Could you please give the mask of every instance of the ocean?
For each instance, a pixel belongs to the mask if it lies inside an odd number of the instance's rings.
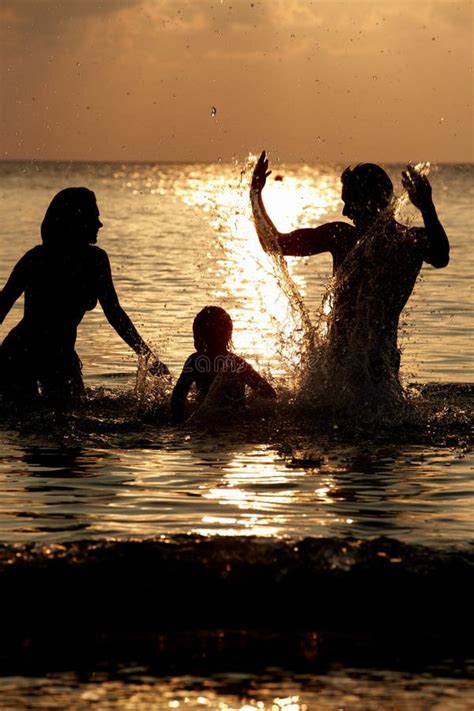
[[[426,585],[449,575],[461,587],[472,581],[474,488],[470,444],[470,398],[472,391],[472,262],[474,166],[437,164],[429,170],[435,204],[451,243],[451,261],[445,270],[424,266],[401,322],[402,380],[419,410],[416,426],[349,431],[336,423],[320,429],[291,409],[297,366],[298,315],[270,259],[262,252],[252,223],[248,192],[251,158],[245,165],[0,162],[1,285],[21,255],[40,241],[39,227],[51,198],[63,187],[83,185],[95,191],[103,225],[97,244],[107,250],[120,303],[176,380],[187,356],[193,351],[192,320],[201,307],[214,304],[226,308],[234,321],[233,348],[271,381],[281,396],[279,405],[250,402],[248,419],[239,425],[217,422],[173,428],[167,423],[167,392],[138,365],[136,356],[109,326],[99,306],[87,314],[80,327],[77,345],[88,394],[86,407],[67,413],[4,414],[0,437],[0,564],[13,600],[22,581],[31,580],[33,605],[37,571],[49,570],[55,583],[58,567],[79,565],[85,576],[77,589],[102,597],[114,588],[97,589],[94,576],[97,560],[107,561],[115,584],[132,574],[143,583],[129,556],[160,569],[166,557],[169,591],[186,589],[191,599],[201,576],[198,560],[208,572],[207,586],[221,584],[221,562],[241,572],[231,583],[249,595],[247,579],[270,579],[291,606],[298,606],[298,589],[282,594],[280,568],[266,569],[279,556],[311,586],[324,577],[323,597],[337,618],[331,569],[349,592],[360,567],[369,571],[368,585],[380,585],[389,593],[393,565],[423,605]],[[205,613],[186,598],[193,609],[188,628],[222,630],[221,648],[212,635],[199,642],[200,655],[187,637],[181,647],[171,642],[169,627],[153,617],[153,635],[164,634],[162,642],[144,645],[124,632],[118,648],[106,644],[92,666],[80,660],[83,676],[77,675],[77,660],[65,653],[61,665],[40,631],[12,634],[14,664],[5,641],[0,654],[4,674],[0,686],[11,708],[255,708],[300,711],[305,708],[470,708],[472,645],[453,662],[453,649],[461,648],[451,634],[423,666],[398,650],[395,658],[382,643],[381,661],[372,659],[377,643],[362,645],[360,627],[341,643],[334,642],[334,626],[325,620],[297,621],[298,635],[320,635],[325,652],[303,653],[288,629],[274,643],[268,642],[273,617],[267,620],[264,633],[244,645],[245,616],[227,621],[209,607]],[[278,165],[263,194],[269,214],[282,232],[341,218],[340,173],[344,166]],[[317,317],[332,268],[328,254],[306,258],[287,258],[288,270],[312,320]],[[20,299],[1,326],[1,340],[22,316]],[[245,667],[236,647],[247,654],[249,644],[259,648],[262,656]],[[408,224],[422,224],[416,210],[405,208],[399,219]],[[402,166],[386,166],[399,194]],[[113,637],[95,620],[91,634]],[[253,562],[252,573],[236,566],[236,558]],[[41,600],[47,608],[49,583],[45,576]],[[73,606],[64,625],[75,628]],[[427,621],[435,614],[432,601],[426,603]],[[389,578],[379,565],[393,561]],[[131,609],[120,610],[132,629]],[[285,625],[290,624],[284,613],[273,611]],[[308,564],[317,577],[306,581]],[[426,647],[422,645],[417,659],[426,659]],[[237,644],[228,629],[240,630]],[[191,567],[175,569],[177,559]],[[203,673],[203,654],[210,662]],[[179,615],[176,600],[169,607]]]

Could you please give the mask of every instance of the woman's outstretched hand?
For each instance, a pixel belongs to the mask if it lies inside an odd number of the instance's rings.
[[[272,173],[268,169],[268,160],[266,156],[266,152],[263,150],[255,166],[252,177],[251,185],[251,189],[258,192],[262,191],[266,183],[266,178]]]
[[[428,178],[417,171],[414,166],[408,164],[406,170],[402,172],[402,184],[406,191],[413,205],[422,211],[432,204],[432,190]]]
[[[148,367],[148,371],[155,376],[169,376],[170,374],[168,367],[158,359],[157,359]]]

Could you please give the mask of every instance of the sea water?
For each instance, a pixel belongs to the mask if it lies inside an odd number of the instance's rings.
[[[226,307],[234,321],[233,348],[270,379],[281,395],[281,408],[250,403],[251,421],[224,428],[216,426],[173,428],[166,424],[166,390],[137,368],[137,359],[110,327],[99,307],[86,315],[80,327],[77,345],[88,393],[87,407],[67,415],[44,412],[27,418],[5,417],[0,434],[0,543],[5,545],[34,543],[61,544],[89,541],[165,538],[180,534],[226,537],[253,536],[297,541],[307,537],[368,541],[384,536],[411,545],[423,544],[437,550],[470,547],[473,537],[473,506],[472,457],[469,450],[469,385],[472,381],[472,291],[470,269],[473,216],[473,166],[433,165],[430,175],[435,203],[451,243],[451,264],[441,271],[425,265],[402,319],[399,336],[402,353],[402,381],[420,407],[416,429],[391,432],[344,432],[337,421],[320,430],[296,416],[291,407],[296,380],[302,328],[301,315],[293,293],[283,289],[279,272],[260,248],[252,222],[248,197],[249,165],[10,163],[0,163],[2,284],[21,255],[40,241],[39,227],[50,198],[63,187],[85,185],[96,192],[102,223],[98,244],[108,252],[120,303],[176,379],[186,357],[193,351],[192,319],[204,305],[214,304]],[[270,176],[263,195],[269,213],[281,232],[341,218],[339,166],[279,165],[280,181]],[[332,268],[328,254],[305,259],[286,258],[287,270],[311,320],[316,321]],[[285,681],[273,697],[304,699],[300,688]],[[22,304],[19,300],[1,327],[1,339],[21,317]],[[399,194],[401,165],[387,167]],[[415,208],[400,217],[408,224],[422,224]],[[160,405],[157,412],[150,403],[155,391]],[[28,685],[20,684],[18,694],[26,694]]]

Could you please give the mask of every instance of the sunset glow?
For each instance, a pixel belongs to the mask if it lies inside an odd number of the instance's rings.
[[[1,156],[8,159],[194,161],[242,160],[250,151],[272,150],[272,160],[316,163],[327,161],[349,163],[363,159],[388,162],[426,160],[459,162],[473,160],[472,121],[472,3],[467,0],[421,0],[346,1],[266,0],[227,2],[205,0],[83,0],[4,0],[0,9],[1,83],[2,91]]]

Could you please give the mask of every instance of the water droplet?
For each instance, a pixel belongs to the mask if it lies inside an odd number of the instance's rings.
[[[217,112],[217,108],[214,106],[212,106],[211,109],[211,117],[212,117],[216,116]]]
[[[373,75],[372,79],[375,81],[376,81],[378,77],[376,76],[378,75]]]

